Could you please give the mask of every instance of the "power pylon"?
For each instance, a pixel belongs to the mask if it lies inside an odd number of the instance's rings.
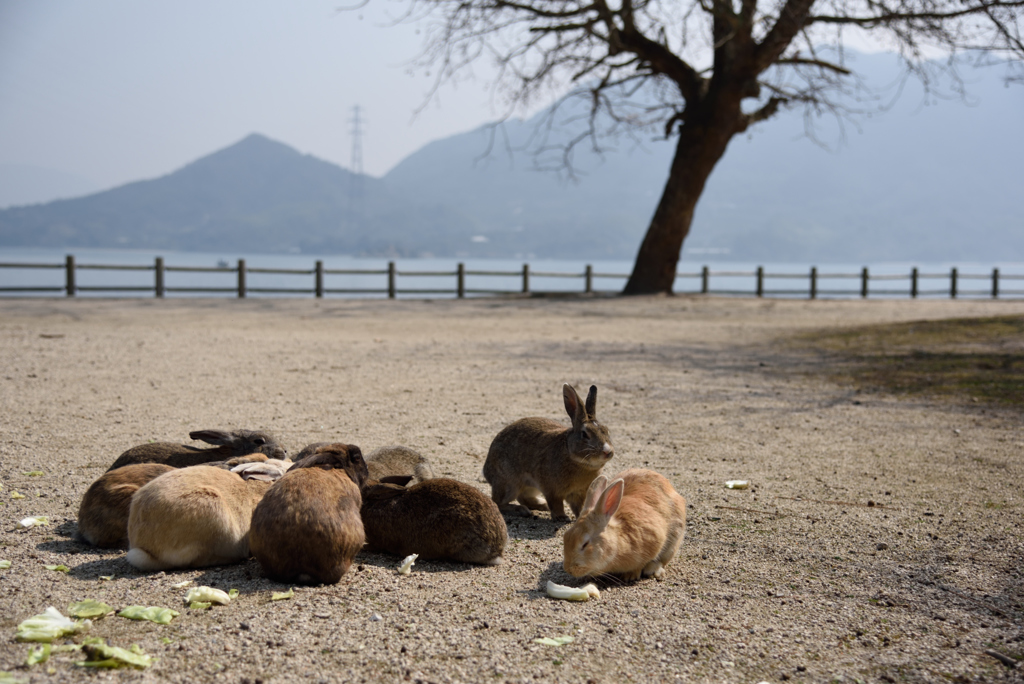
[[[363,159],[362,148],[363,120],[361,116],[361,107],[357,104],[352,107],[352,117],[349,122],[351,126],[350,132],[352,141],[350,171],[351,169],[349,195],[350,225],[354,227],[362,223],[363,215]]]

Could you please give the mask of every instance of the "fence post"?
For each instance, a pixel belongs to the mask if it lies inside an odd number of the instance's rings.
[[[756,297],[763,297],[764,291],[764,271],[763,266],[758,266],[756,273]]]
[[[817,295],[817,268],[812,265],[810,273],[810,299],[816,299]]]
[[[958,272],[956,267],[952,267],[950,274],[950,295],[951,299],[955,299],[957,297],[958,283]]]
[[[701,291],[702,294],[707,294],[709,291],[709,268],[706,264],[702,267],[701,278],[702,278]]]
[[[246,298],[246,265],[244,259],[239,259],[237,269],[238,275],[237,294],[238,298]]]
[[[523,266],[522,277],[522,293],[529,293],[529,264],[525,262]]]
[[[324,269],[322,260],[317,260],[315,263],[315,298],[322,298],[324,294]]]
[[[389,261],[388,266],[388,298],[393,299],[396,297],[396,269],[394,261]]]
[[[465,267],[464,263],[460,262],[457,267],[457,298],[464,298],[465,294]]]
[[[998,283],[999,279],[999,269],[994,267],[992,275],[992,289],[991,294],[993,299],[997,299],[999,292],[999,287]]]
[[[165,284],[164,280],[165,272],[164,261],[162,257],[155,257],[155,297],[159,298],[163,298],[165,293]]]
[[[867,298],[868,294],[869,272],[868,267],[863,267],[861,275],[861,298]]]
[[[918,294],[918,278],[919,272],[917,267],[913,267],[911,273],[911,289],[910,296],[913,298],[917,298]]]
[[[591,264],[587,264],[585,270],[585,293],[589,294],[593,292],[593,268]]]
[[[75,272],[75,257],[72,255],[66,255],[66,296],[70,297],[74,297],[76,293]]]

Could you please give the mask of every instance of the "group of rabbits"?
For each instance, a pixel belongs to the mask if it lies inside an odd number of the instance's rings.
[[[523,418],[502,429],[491,443],[482,473],[491,486],[491,499],[470,485],[449,478],[435,478],[426,459],[406,446],[382,447],[364,458],[358,446],[341,443],[311,443],[289,461],[285,450],[265,432],[205,430],[190,433],[190,437],[216,446],[205,449],[169,443],[149,443],[128,449],[86,492],[79,507],[78,535],[92,545],[108,548],[128,546],[127,562],[142,570],[199,567],[232,563],[255,557],[268,577],[286,583],[328,584],[338,582],[364,546],[391,554],[481,564],[499,564],[508,538],[503,513],[532,516],[534,511],[550,510],[553,521],[565,522],[564,501],[577,518],[564,535],[564,569],[575,577],[615,574],[627,579],[659,577],[682,543],[687,505],[666,478],[650,470],[628,469],[609,480],[599,472],[614,455],[606,427],[596,420],[596,386],[591,386],[585,403],[568,383],[562,393],[572,427],[547,418]]]

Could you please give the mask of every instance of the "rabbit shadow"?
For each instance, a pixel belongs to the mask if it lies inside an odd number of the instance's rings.
[[[635,584],[641,580],[625,580],[618,576],[605,574],[593,577],[574,577],[564,570],[562,563],[553,560],[546,570],[542,571],[538,579],[538,589],[542,594],[546,594],[546,585],[549,580],[557,584],[573,587],[580,587],[592,583],[601,591]]]
[[[76,565],[69,570],[68,576],[81,581],[99,581],[103,577],[143,577],[146,573],[138,570],[128,563],[122,552],[117,550],[95,549],[99,553],[119,553],[119,555],[101,558]]]
[[[79,535],[77,521],[69,519],[66,519],[63,523],[52,529],[55,533],[66,538],[77,540],[79,539]]]
[[[249,594],[270,591],[284,591],[295,584],[285,584],[269,578],[264,575],[256,559],[251,558],[243,562],[227,565],[223,565],[200,568],[201,574],[193,579],[193,584],[188,586],[206,586],[224,590],[237,589],[240,594]],[[181,572],[195,572],[197,568],[181,569]]]
[[[509,537],[518,539],[531,540],[551,539],[556,537],[561,529],[572,523],[557,522],[545,517],[535,517],[528,518],[524,516],[510,515],[505,517],[506,528]]]
[[[417,559],[414,564],[413,573],[428,574],[450,572],[464,572],[487,566],[442,559],[421,560]],[[360,572],[363,566],[370,566],[392,571],[397,569],[403,558],[380,552],[372,551],[361,551],[357,556],[350,571]]]

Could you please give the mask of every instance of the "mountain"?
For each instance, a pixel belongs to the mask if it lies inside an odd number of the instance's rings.
[[[674,143],[656,138],[619,138],[599,151],[582,145],[573,152],[574,179],[548,171],[553,153],[536,157],[526,153],[544,131],[556,142],[577,134],[578,111],[569,106],[548,130],[539,115],[528,121],[511,120],[427,144],[380,179],[360,176],[256,134],[170,174],[80,198],[0,211],[0,246],[113,247],[205,251],[303,252],[316,254],[591,259],[632,259],[666,180]],[[1019,161],[1024,154],[1024,87],[1005,87],[995,70],[964,68],[967,102],[958,99],[955,81],[937,81],[928,95],[912,84],[899,84],[893,55],[853,55],[855,69],[874,84],[894,83],[903,92],[898,99],[847,103],[865,111],[858,124],[843,128],[823,117],[814,131],[830,145],[820,146],[807,136],[801,111],[786,112],[734,140],[707,184],[683,253],[696,259],[813,262],[942,261],[1024,261]]]
[[[417,255],[434,250],[444,253],[456,249],[456,241],[469,243],[474,221],[434,202],[411,202],[390,192],[383,181],[352,173],[254,133],[233,145],[161,178],[133,183],[81,198],[0,211],[0,246],[111,247],[204,251],[239,251]],[[360,191],[353,195],[354,183]]]

